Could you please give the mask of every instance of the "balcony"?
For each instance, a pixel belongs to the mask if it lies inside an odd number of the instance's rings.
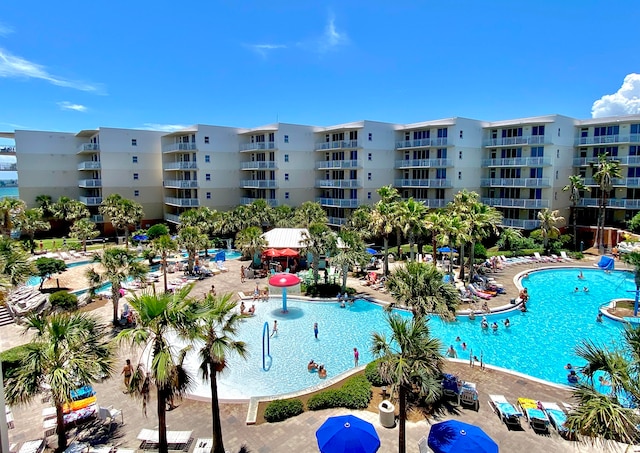
[[[103,199],[102,197],[89,197],[79,196],[79,201],[87,206],[97,206],[101,204]]]
[[[164,219],[169,222],[175,223],[176,224],[180,224],[179,215],[165,213],[164,215]]]
[[[634,187],[634,182],[636,187],[637,186],[639,178],[613,178],[611,182],[613,186]],[[589,186],[600,186],[593,177],[584,179],[584,185]],[[631,185],[630,183],[631,180]]]
[[[551,140],[545,138],[547,137],[539,135],[533,136],[506,137],[500,138],[495,138],[487,139],[483,140],[483,146],[488,147],[492,147],[524,145],[539,145],[547,143],[551,143]]]
[[[241,180],[240,183],[241,187],[246,188],[277,188],[277,181],[273,180]]]
[[[88,152],[93,151],[99,151],[101,146],[97,143],[84,143],[78,146],[78,153]]]
[[[358,148],[358,140],[343,140],[341,141],[319,142],[315,144],[314,148],[316,151],[338,149],[351,149]]]
[[[550,205],[549,200],[537,199],[525,199],[503,198],[482,198],[482,203],[494,207],[502,207],[506,208],[513,207],[528,209],[532,209],[549,208]]]
[[[166,145],[162,147],[162,152],[165,153],[184,151],[196,151],[197,149],[196,143],[174,143],[172,144]]]
[[[335,180],[316,180],[315,187],[326,188],[324,187],[341,188],[358,188],[362,186],[359,180],[354,180],[348,179],[339,180],[333,179]]]
[[[517,158],[508,158],[486,159],[482,159],[482,167],[530,167],[551,166],[551,158],[547,157],[519,157]]]
[[[276,199],[256,198],[246,197],[242,197],[240,203],[243,205],[248,205],[260,200],[264,200],[269,206],[274,207],[278,206],[278,200]]]
[[[182,207],[199,207],[199,198],[181,198],[169,197],[165,197],[165,204]]]
[[[168,162],[163,164],[163,171],[182,170],[188,170],[197,169],[197,162]]]
[[[445,138],[430,138],[411,140],[405,140],[396,142],[396,149],[416,148],[425,147],[444,147],[448,146],[448,138],[444,137]]]
[[[640,156],[636,155],[632,156],[618,157],[615,159],[619,161],[621,165],[636,165],[640,164]]]
[[[328,224],[334,226],[341,226],[346,224],[347,220],[346,218],[334,217],[328,217]]]
[[[362,161],[358,160],[329,160],[331,161],[323,160],[317,160],[315,166],[315,170],[333,169],[340,168],[340,169],[349,168],[362,168]]]
[[[588,166],[592,164],[597,163],[598,159],[597,157],[580,157],[578,158],[574,158],[573,161],[573,166]]]
[[[526,187],[528,188],[535,187],[539,188],[550,187],[550,182],[549,178],[485,178],[481,180],[481,187]]]
[[[417,198],[413,200],[417,201],[422,202],[426,208],[431,209],[443,208],[446,207],[449,203],[453,201],[452,199],[435,199],[431,198],[423,199],[421,198]]]
[[[638,143],[640,140],[640,134],[632,134],[628,135],[609,135],[594,137],[580,137],[576,138],[575,143],[576,146],[585,145],[597,145],[608,144],[631,143]]]
[[[501,225],[504,227],[509,227],[518,229],[531,230],[538,228],[540,225],[540,220],[535,220],[513,219],[503,218]]]
[[[393,182],[396,187],[407,188],[417,187],[424,188],[452,188],[452,181],[445,179],[397,179]]]
[[[248,143],[240,144],[239,149],[242,152],[250,151],[265,150],[276,150],[276,141],[273,142],[262,142]]]
[[[86,170],[97,170],[101,169],[101,162],[99,161],[85,161],[80,163],[79,163],[77,168],[79,171]]]
[[[320,203],[323,206],[329,207],[346,208],[357,208],[361,205],[358,199],[348,199],[328,198],[324,198],[318,197],[320,198],[316,198],[316,202]]]
[[[451,167],[453,166],[452,159],[434,159],[415,159],[395,160],[395,169],[410,168],[438,168]]]
[[[85,179],[83,180],[79,180],[78,182],[78,186],[82,188],[93,188],[102,187],[102,184],[101,179]]]
[[[198,188],[198,180],[164,180],[162,185],[166,188]]]
[[[92,222],[97,223],[103,223],[105,222],[104,217],[103,215],[93,215],[89,218]]]
[[[1,163],[0,164],[0,171],[16,171],[17,169],[17,163],[3,162]]]
[[[640,200],[626,199],[618,199],[612,198],[607,200],[607,208],[620,209],[640,209]],[[598,208],[600,203],[600,198],[581,198],[577,204],[579,207],[583,207]]]
[[[256,170],[273,169],[277,169],[276,161],[253,161],[249,162],[241,162],[241,170]]]

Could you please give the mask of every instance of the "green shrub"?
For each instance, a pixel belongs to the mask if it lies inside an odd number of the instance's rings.
[[[488,257],[486,248],[483,244],[479,243],[476,243],[474,247],[474,257],[477,258],[481,259],[483,261]]]
[[[344,398],[341,389],[332,389],[324,391],[312,396],[307,402],[307,406],[309,410],[320,410],[328,408],[343,407]]]
[[[285,400],[277,400],[269,403],[264,412],[264,417],[267,422],[279,422],[298,415],[304,412],[304,406],[301,400],[297,399],[289,399]]]
[[[13,370],[17,368],[31,350],[35,347],[29,344],[25,344],[7,350],[0,353],[0,361],[2,364],[2,369],[4,380],[12,376]]]
[[[372,396],[371,384],[364,375],[358,375],[350,378],[346,381],[340,389],[333,389],[321,392],[311,397],[307,403],[308,410],[320,410],[328,408],[342,407],[352,409],[363,409],[368,406]]]
[[[380,375],[379,370],[379,360],[374,360],[368,364],[365,368],[365,375],[368,381],[373,385],[377,387],[380,387],[386,384],[385,383]]]
[[[51,303],[52,307],[59,308],[66,310],[73,310],[77,308],[78,303],[78,299],[76,295],[65,291],[58,291],[49,295],[49,302]]]

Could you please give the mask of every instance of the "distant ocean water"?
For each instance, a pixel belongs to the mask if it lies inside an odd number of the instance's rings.
[[[0,187],[0,199],[7,197],[18,197],[19,193],[18,192],[18,187]]]

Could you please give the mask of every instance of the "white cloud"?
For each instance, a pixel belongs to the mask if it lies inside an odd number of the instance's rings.
[[[75,104],[67,101],[62,101],[57,103],[58,106],[63,110],[71,110],[81,112],[85,112],[87,111],[87,107],[83,105],[79,104]]]
[[[618,91],[612,94],[604,95],[593,103],[592,108],[592,117],[597,118],[623,115],[640,114],[640,74],[632,73],[625,77],[622,85]]]
[[[148,123],[144,123],[143,129],[150,130],[158,131],[173,132],[185,129],[187,129],[189,126],[177,124],[170,124]]]
[[[282,44],[251,44],[246,46],[260,55],[264,58],[268,57],[269,52],[274,50],[287,48],[287,46]]]
[[[14,29],[11,27],[1,22],[0,23],[0,35],[5,36],[14,32]]]
[[[335,25],[335,17],[331,14],[328,22],[325,28],[324,33],[319,41],[318,51],[324,52],[348,42],[348,38],[346,33],[338,31]]]
[[[70,80],[50,74],[45,67],[41,65],[11,54],[7,50],[0,48],[0,77],[7,78],[17,78],[38,79],[46,81],[57,86],[72,88],[77,90],[102,94],[103,90],[102,86],[98,84],[91,84],[79,81]]]

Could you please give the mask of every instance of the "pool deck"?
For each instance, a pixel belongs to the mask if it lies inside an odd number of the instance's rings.
[[[602,446],[564,440],[554,430],[549,434],[535,434],[524,421],[522,430],[509,431],[488,406],[488,394],[503,394],[514,404],[519,396],[559,403],[569,401],[569,392],[560,386],[550,385],[519,375],[492,369],[469,368],[469,364],[448,362],[447,371],[455,372],[463,379],[477,383],[480,399],[480,408],[478,412],[468,409],[461,409],[445,415],[438,420],[407,422],[407,452],[418,452],[417,444],[420,438],[428,434],[429,423],[452,418],[481,426],[499,445],[502,452],[535,451],[558,452],[602,452]],[[267,453],[291,450],[301,453],[318,451],[315,439],[315,432],[328,416],[352,413],[373,423],[381,438],[380,453],[397,451],[398,428],[384,429],[379,422],[377,413],[342,409],[334,409],[305,413],[287,421],[275,424],[246,425],[248,403],[223,403],[220,408],[225,446],[230,453],[235,453],[244,442],[253,452]],[[113,406],[124,411],[124,424],[112,433],[112,444],[127,448],[138,449],[141,443],[135,438],[142,428],[157,428],[155,409],[155,391],[152,392],[147,419],[142,413],[140,402],[121,393],[124,387],[119,373],[128,351],[119,351],[113,378],[95,385],[100,406]],[[168,428],[172,430],[193,430],[194,438],[211,436],[210,403],[185,399],[179,403],[179,407],[167,414]],[[195,297],[205,294],[214,282],[218,293],[252,292],[256,281],[263,287],[267,279],[240,281],[239,272],[242,261],[226,261],[229,272],[197,282],[192,292]],[[28,406],[14,407],[15,428],[9,431],[10,442],[19,443],[43,437],[41,410],[46,406],[38,399]],[[597,258],[589,257],[579,262],[561,263],[541,263],[511,266],[494,275],[498,282],[504,285],[508,293],[490,300],[490,308],[510,303],[510,298],[515,297],[518,290],[512,279],[520,272],[545,267],[571,266],[592,268]],[[0,351],[28,341],[28,337],[21,334],[23,329],[14,325],[0,327]],[[360,285],[359,281],[353,280],[348,283],[361,290],[363,294],[390,303],[391,296]],[[111,317],[111,302],[89,306],[93,313],[108,322]],[[50,446],[55,446],[55,435],[47,439]]]

